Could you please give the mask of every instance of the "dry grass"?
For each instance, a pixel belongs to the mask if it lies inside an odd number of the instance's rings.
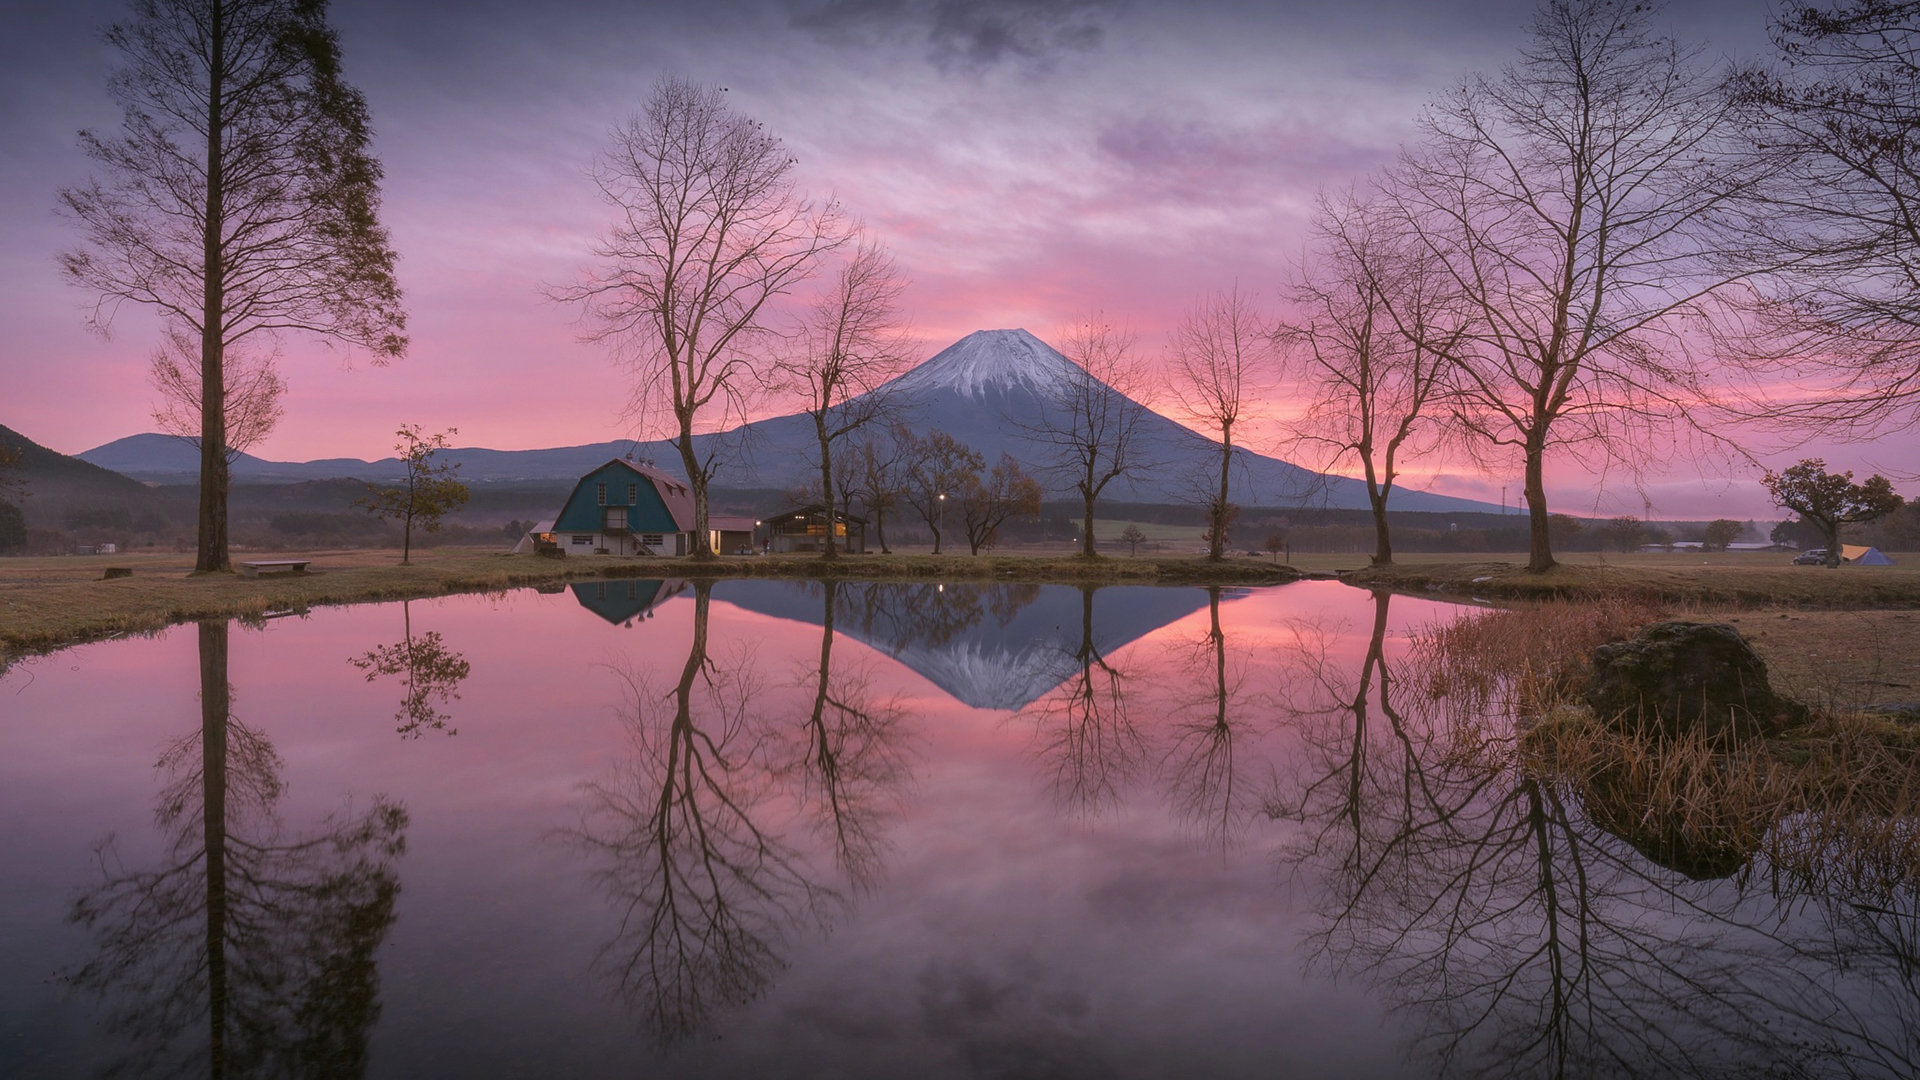
[[[1592,820],[1664,864],[1698,877],[1717,877],[1767,867],[1775,889],[1875,894],[1920,883],[1920,731],[1894,721],[1860,715],[1837,692],[1817,701],[1810,721],[1777,737],[1715,743],[1699,730],[1677,739],[1608,723],[1580,703],[1592,650],[1672,613],[1635,596],[1616,596],[1591,603],[1553,602],[1481,614],[1425,630],[1415,640],[1411,669],[1428,692],[1428,708],[1453,759],[1512,764],[1576,794]]]
[[[1895,555],[1898,565],[1883,567],[1843,566],[1839,568],[1792,566],[1787,554],[1742,552],[1609,555],[1571,555],[1545,574],[1526,573],[1523,561],[1493,561],[1484,556],[1417,555],[1386,569],[1360,566],[1363,558],[1346,557],[1353,569],[1342,576],[1352,584],[1414,592],[1441,592],[1495,599],[1598,599],[1625,593],[1664,603],[1739,605],[1777,605],[1820,608],[1883,608],[1920,607],[1920,555]],[[1339,561],[1333,556],[1295,556],[1295,564],[1304,569],[1334,568]]]
[[[145,553],[114,556],[0,559],[0,658],[129,633],[149,632],[182,620],[245,617],[324,605],[504,589],[574,579],[612,577],[762,577],[1112,583],[1250,584],[1294,581],[1296,573],[1250,560],[1210,564],[1198,559],[1082,559],[1070,556],[867,555],[843,557],[829,564],[815,556],[729,557],[704,566],[679,559],[627,559],[595,556],[548,559],[455,548],[434,548],[416,552],[411,565],[400,566],[397,551],[319,551],[298,555],[275,553],[274,558],[309,557],[310,573],[251,578],[228,574],[194,576],[191,555]],[[108,566],[132,568],[130,577],[101,580]]]

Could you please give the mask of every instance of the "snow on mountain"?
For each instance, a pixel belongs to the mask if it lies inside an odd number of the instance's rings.
[[[894,390],[905,395],[946,389],[968,397],[982,397],[988,389],[1004,391],[1017,387],[1042,395],[1054,394],[1067,385],[1077,368],[1069,359],[1024,329],[976,330],[892,382]]]

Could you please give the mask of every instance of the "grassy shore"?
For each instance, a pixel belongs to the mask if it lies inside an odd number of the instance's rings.
[[[310,558],[309,573],[248,578],[232,574],[193,576],[191,555],[145,553],[110,556],[0,559],[0,655],[19,655],[122,634],[152,631],[180,621],[227,617],[249,617],[326,605],[488,591],[581,579],[615,578],[763,577],[880,580],[1008,581],[1119,584],[1275,584],[1299,579],[1300,572],[1262,560],[1241,558],[1214,564],[1195,558],[1103,558],[1091,561],[1064,555],[987,555],[909,553],[841,557],[829,565],[817,556],[728,557],[706,566],[679,559],[628,559],[596,556],[549,559],[456,548],[435,548],[416,552],[411,565],[400,566],[398,551],[326,551],[272,554],[272,558]],[[102,579],[108,566],[131,569],[131,576]]]

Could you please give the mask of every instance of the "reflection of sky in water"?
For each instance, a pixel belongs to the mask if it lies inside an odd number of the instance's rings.
[[[833,667],[865,674],[864,693],[901,706],[904,777],[878,824],[884,865],[863,889],[843,879],[806,809],[810,790],[772,757],[810,708],[822,594],[782,583],[727,583],[714,591],[708,640],[716,666],[751,662],[765,686],[745,719],[770,733],[743,767],[771,780],[758,823],[790,847],[801,872],[841,898],[775,935],[783,968],[756,999],[717,1011],[711,1029],[660,1053],[609,991],[595,958],[620,920],[569,829],[587,827],[583,787],[632,762],[616,669],[630,669],[661,704],[685,666],[695,604],[691,587],[629,624],[611,624],[564,592],[414,601],[412,632],[437,631],[472,667],[449,710],[460,734],[402,741],[392,730],[396,685],[363,677],[346,659],[402,637],[397,605],[334,608],[231,633],[234,716],[267,735],[285,762],[281,816],[298,827],[385,793],[410,811],[396,922],[378,955],[382,1013],[372,1031],[369,1076],[1033,1076],[1426,1076],[1431,1065],[1401,1063],[1409,1032],[1360,981],[1303,973],[1313,882],[1277,857],[1298,829],[1260,814],[1261,791],[1301,757],[1284,709],[1303,649],[1326,654],[1334,670],[1358,670],[1375,609],[1367,594],[1326,582],[1233,594],[1219,609],[1233,694],[1232,796],[1178,772],[1204,722],[1215,666],[1204,590],[1125,591],[1095,605],[1096,650],[1129,687],[1143,765],[1114,781],[1111,799],[1064,806],[1050,702],[1073,685],[1083,612],[1079,590],[1050,587],[924,648],[1003,633],[1013,655],[1033,644],[1066,659],[1039,705],[1014,715],[963,705],[940,669],[923,674],[888,658],[882,633],[855,634],[843,607]],[[20,666],[0,686],[0,1076],[87,1075],[104,1051],[91,1004],[56,979],[86,960],[91,940],[64,918],[76,894],[99,876],[92,846],[110,832],[129,866],[156,855],[154,761],[161,747],[200,725],[194,630],[178,627],[154,638],[89,645]],[[1389,617],[1395,639],[1456,609],[1400,597]]]

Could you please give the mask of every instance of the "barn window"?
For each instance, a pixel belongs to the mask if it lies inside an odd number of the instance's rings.
[[[607,503],[607,485],[603,482],[596,485],[597,493],[597,504],[604,507]]]
[[[629,505],[637,505],[637,484],[628,484],[627,501]]]
[[[650,547],[655,547],[662,546],[664,542],[663,534],[643,534],[641,539],[643,544]]]
[[[580,535],[576,534],[571,537],[572,546],[592,546],[594,539],[593,535]]]

